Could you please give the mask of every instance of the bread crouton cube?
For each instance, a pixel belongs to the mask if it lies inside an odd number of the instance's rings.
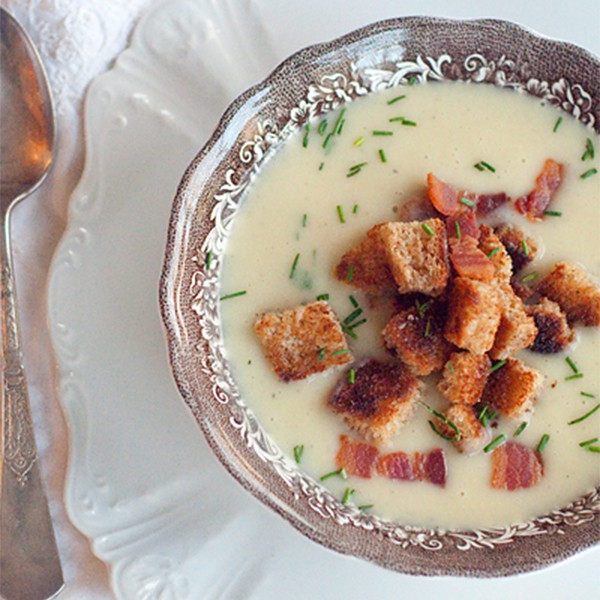
[[[328,399],[328,406],[345,421],[347,425],[365,439],[377,442],[384,442],[397,433],[399,429],[414,413],[420,393],[420,382],[402,364],[392,364],[374,360],[368,360],[342,376]]]
[[[255,322],[255,330],[261,341],[267,359],[280,379],[284,381],[299,380],[334,367],[346,364],[353,360],[340,324],[334,312],[326,302],[320,301],[279,312],[264,314]]]
[[[538,331],[533,318],[528,314],[522,301],[513,291],[509,284],[497,288],[501,306],[501,317],[500,322],[493,345],[489,352],[491,358],[499,360],[505,359],[530,346],[534,341]]]
[[[537,370],[527,366],[520,359],[510,358],[505,363],[490,374],[482,396],[482,402],[492,407],[501,414],[513,419],[518,419],[522,418],[531,411],[544,383],[544,376]]]
[[[537,286],[537,291],[542,295],[558,303],[567,316],[569,323],[580,322],[587,326],[600,326],[600,288],[581,267],[569,262],[558,262]]]
[[[503,224],[495,227],[495,233],[505,248],[512,262],[513,273],[517,273],[535,259],[539,251],[538,243],[517,226]]]
[[[424,221],[402,222],[391,222],[382,225],[378,232],[387,257],[387,261],[397,285],[398,291],[402,294],[418,292],[431,296],[438,296],[443,292],[447,284],[449,273],[449,268],[447,252],[447,240],[444,222],[440,219],[435,218]]]
[[[387,349],[405,363],[414,375],[427,375],[434,371],[441,371],[453,347],[443,336],[443,329],[445,318],[445,307],[440,303],[431,299],[397,313],[389,320],[382,333],[383,341]]]
[[[448,295],[448,315],[444,331],[446,339],[460,348],[471,351],[475,354],[482,354],[487,352],[492,348],[501,317],[500,307],[496,291],[490,284],[467,278],[459,277],[454,280]]]
[[[368,231],[366,237],[357,245],[344,254],[335,269],[335,275],[337,279],[356,288],[372,294],[379,295],[387,293],[395,293],[397,285],[387,262],[387,255],[378,233],[382,225],[376,225]]]
[[[438,389],[451,404],[459,404],[473,405],[479,402],[488,378],[491,366],[491,359],[485,354],[474,354],[470,352],[453,352],[444,367],[442,378],[438,384]]]
[[[487,428],[483,426],[481,422],[478,418],[473,407],[465,404],[451,404],[443,413],[444,417],[455,425],[460,435],[459,439],[453,442],[453,444],[459,452],[469,455],[475,454],[488,444],[491,438],[491,434]],[[456,436],[456,431],[441,420],[437,420],[437,425],[438,429],[447,436],[451,438]]]
[[[527,306],[527,312],[534,319],[538,332],[533,344],[528,349],[540,353],[556,353],[565,349],[574,340],[574,332],[569,326],[566,316],[557,303],[543,296],[538,304]]]
[[[494,266],[495,272],[493,280],[505,284],[509,284],[513,273],[513,263],[507,249],[491,227],[484,225],[480,225],[480,234],[479,247],[486,256],[490,259]]]

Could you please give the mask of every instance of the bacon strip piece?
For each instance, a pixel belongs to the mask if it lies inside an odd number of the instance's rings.
[[[439,485],[444,486],[447,478],[447,467],[445,455],[443,449],[435,449],[426,453],[417,452],[413,453],[397,452],[385,454],[380,454],[375,447],[365,443],[352,440],[344,435],[340,435],[340,445],[336,458],[337,468],[343,468],[348,475],[353,475],[364,478],[370,478],[374,475],[378,474],[393,480],[412,481],[424,481]]]
[[[515,207],[519,212],[527,217],[529,221],[536,222],[541,220],[551,201],[554,194],[560,186],[563,176],[563,165],[551,159],[547,159],[541,172],[536,179],[535,187],[530,193],[515,200]]]
[[[493,279],[495,271],[494,263],[478,248],[476,239],[469,236],[464,236],[459,240],[451,245],[450,261],[459,276],[474,279],[488,283]]]
[[[511,491],[520,488],[528,488],[540,482],[543,476],[543,463],[541,454],[535,450],[513,441],[509,441],[494,450],[491,456],[492,462],[492,469],[491,486],[496,489],[502,489]]]
[[[486,216],[511,199],[504,192],[494,194],[480,194],[476,196],[476,212],[478,216]]]
[[[457,223],[460,237],[470,237],[478,240],[480,236],[480,231],[475,213],[470,211],[463,212],[448,216],[445,221],[448,239],[452,242],[458,240],[457,231]]]
[[[428,189],[429,198],[435,209],[443,215],[448,216],[455,214],[464,210],[465,206],[460,201],[462,195],[457,189],[436,177],[433,173],[429,173],[427,177]]]

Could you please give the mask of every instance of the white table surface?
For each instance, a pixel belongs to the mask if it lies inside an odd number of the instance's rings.
[[[61,598],[79,600],[113,598],[106,566],[94,556],[89,541],[70,524],[64,508],[63,493],[68,452],[66,427],[55,388],[55,362],[48,332],[46,283],[52,254],[65,228],[70,194],[77,183],[85,160],[82,123],[83,97],[90,81],[109,67],[114,58],[126,47],[129,33],[151,0],[105,0],[101,3],[89,0],[1,0],[0,4],[19,18],[41,50],[57,100],[60,142],[54,168],[46,183],[34,196],[15,211],[13,221],[14,252],[32,409],[43,475],[47,487],[61,555],[63,560],[66,586]],[[461,18],[494,17],[515,21],[548,36],[576,43],[600,55],[600,2],[596,0],[579,0],[568,3],[537,0],[513,0],[468,2],[464,0],[395,0],[303,0],[225,0],[234,12],[237,5],[254,4],[264,17],[277,22],[274,45],[281,54],[265,70],[265,74],[288,54],[308,44],[326,40],[381,18],[420,14]],[[600,552],[596,549],[569,560],[565,572],[564,585],[558,584],[550,598],[596,598],[599,588],[598,571]],[[449,587],[440,579],[437,597],[447,597],[448,591],[460,597],[460,582]],[[307,14],[310,28],[296,26],[307,21]],[[218,0],[198,0],[211,4]]]

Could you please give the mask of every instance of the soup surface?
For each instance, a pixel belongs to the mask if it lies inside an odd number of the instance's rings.
[[[249,189],[233,223],[227,243],[221,277],[221,295],[247,292],[220,302],[226,354],[242,397],[280,448],[292,458],[294,446],[304,446],[300,467],[316,479],[337,468],[335,460],[341,433],[357,438],[327,406],[327,398],[343,371],[333,369],[302,381],[280,382],[266,358],[253,326],[259,314],[307,304],[325,292],[340,321],[353,310],[350,295],[360,304],[368,321],[356,329],[357,339],[347,339],[355,357],[391,358],[383,348],[380,335],[389,314],[370,306],[366,296],[334,278],[334,270],[342,255],[359,242],[374,224],[397,220],[398,206],[424,192],[428,172],[462,189],[477,193],[504,192],[514,199],[530,192],[546,158],[565,164],[564,179],[549,208],[562,214],[531,224],[510,205],[505,205],[483,220],[491,224],[506,222],[516,224],[539,243],[540,255],[522,274],[547,272],[556,262],[568,260],[581,264],[594,278],[600,274],[600,173],[581,178],[582,173],[600,167],[598,157],[582,159],[588,138],[599,148],[598,135],[567,115],[533,97],[489,86],[458,83],[434,83],[393,89],[373,94],[347,105],[342,132],[323,147],[325,136],[319,132],[320,119],[289,138],[265,165]],[[544,474],[542,481],[529,489],[501,491],[490,487],[491,454],[463,455],[429,428],[430,413],[422,406],[381,451],[425,451],[442,447],[447,455],[448,477],[444,487],[422,482],[332,477],[323,482],[340,500],[348,486],[354,490],[351,501],[383,517],[402,523],[427,527],[462,528],[497,526],[520,522],[562,507],[600,483],[600,455],[579,446],[580,442],[600,436],[600,411],[571,427],[567,423],[591,410],[600,399],[600,334],[598,328],[575,325],[576,339],[564,352],[543,355],[524,350],[516,356],[545,375],[545,382],[530,423],[517,440],[535,448],[544,434],[551,436],[543,452]],[[423,401],[442,410],[446,403],[435,387],[436,376],[430,376],[422,394]],[[510,440],[519,423],[501,418],[492,436],[504,433]],[[566,358],[573,360],[583,377],[574,379]],[[340,110],[324,116],[330,132]],[[496,171],[473,167],[483,160]],[[352,166],[365,163],[355,175],[349,176]],[[388,135],[373,135],[377,131],[392,132]]]

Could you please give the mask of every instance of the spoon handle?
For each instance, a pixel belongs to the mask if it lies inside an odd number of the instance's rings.
[[[2,459],[0,466],[1,483],[0,496],[0,596],[9,600],[43,600],[54,596],[63,586],[61,567],[46,497],[40,475],[30,411],[26,379],[22,359],[16,296],[10,248],[10,234],[9,213],[3,213],[0,241],[0,279],[3,357],[2,372],[2,394],[0,432]]]

